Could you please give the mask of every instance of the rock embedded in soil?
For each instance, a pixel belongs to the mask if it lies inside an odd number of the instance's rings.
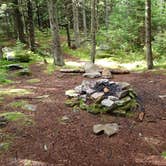
[[[25,68],[19,64],[12,64],[5,66],[8,68],[6,69],[13,70],[19,70]]]
[[[110,69],[104,68],[102,72],[102,78],[108,79],[112,78],[112,73],[111,75]]]
[[[118,124],[114,123],[109,123],[107,124],[98,124],[93,126],[93,130],[94,134],[100,134],[104,132],[104,134],[108,135],[106,136],[111,136],[117,133],[118,133],[119,129],[119,128]]]
[[[101,76],[101,74],[99,70],[98,66],[97,66],[94,64],[90,62],[86,62],[84,66],[85,73],[83,75],[84,77],[93,78],[97,78]]]
[[[96,134],[98,134],[104,131],[104,125],[102,124],[96,124],[98,125],[94,125],[93,128],[93,132]]]
[[[83,75],[84,77],[93,78],[97,78],[101,76],[100,72],[95,72],[91,73],[84,73]]]
[[[22,107],[25,109],[29,111],[35,112],[37,110],[37,106],[32,104],[26,104]]]
[[[65,95],[69,97],[77,97],[79,94],[74,90],[69,90],[65,92]]]
[[[18,73],[19,76],[28,76],[32,75],[31,71],[27,68],[20,70]]]
[[[111,136],[117,133],[118,133],[119,129],[119,128],[118,124],[114,123],[107,123],[109,124],[105,124],[104,127],[104,133],[109,136]]]

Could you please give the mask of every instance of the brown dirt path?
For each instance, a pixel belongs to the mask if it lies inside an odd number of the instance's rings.
[[[33,73],[31,77],[16,78],[15,80],[20,81],[16,86],[18,88],[25,88],[34,90],[36,96],[43,95],[49,95],[49,98],[43,100],[42,102],[35,99],[28,99],[27,101],[38,106],[36,113],[31,113],[35,122],[35,126],[23,127],[23,128],[9,124],[5,129],[7,133],[12,133],[17,135],[10,150],[0,156],[0,166],[17,165],[24,165],[22,164],[18,164],[18,161],[28,159],[26,160],[39,161],[38,165],[71,166],[122,166],[149,165],[147,164],[136,164],[135,162],[137,155],[142,154],[146,156],[157,155],[166,150],[166,99],[160,99],[158,95],[166,95],[166,76],[161,74],[154,74],[150,72],[142,73],[134,73],[127,75],[115,75],[113,80],[120,81],[126,81],[131,83],[143,101],[145,107],[146,115],[143,122],[139,122],[134,118],[115,117],[108,115],[93,115],[84,111],[76,112],[64,105],[65,98],[64,91],[72,88],[81,83],[84,78],[79,74],[63,74],[58,72],[58,71],[51,75],[47,75],[43,73],[43,66],[34,64],[30,67]],[[109,123],[114,121],[120,125],[120,132],[112,137],[108,137],[104,135],[97,136],[92,133],[92,125],[99,123]],[[30,84],[25,81],[31,78],[39,78],[42,82]],[[65,124],[61,123],[60,118],[66,114],[70,119],[70,122]],[[157,140],[157,143],[150,143],[145,140],[145,138],[154,138],[150,140]],[[5,99],[5,104],[17,99],[9,98]]]

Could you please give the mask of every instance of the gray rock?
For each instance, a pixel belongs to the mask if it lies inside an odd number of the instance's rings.
[[[115,101],[115,104],[118,106],[122,106],[126,104],[131,101],[131,99],[128,95],[127,97],[120,99],[122,100]]]
[[[118,133],[119,129],[119,127],[117,123],[108,123],[110,124],[105,124],[104,127],[104,133],[109,136],[111,136],[117,133]]]
[[[8,122],[8,121],[5,117],[1,116],[0,119],[0,127],[6,127],[6,126]]]
[[[114,107],[115,103],[114,101],[108,99],[104,99],[103,101],[102,99],[101,105],[106,106],[104,107],[109,107],[111,109]]]
[[[120,99],[128,95],[129,91],[130,90],[123,90],[119,92],[116,92],[116,96]]]
[[[119,128],[118,124],[114,123],[110,123],[106,124],[102,125],[104,124],[98,124],[93,126],[93,131],[95,134],[99,134],[103,132],[103,130],[105,134],[109,136],[111,136],[117,133],[118,133],[119,129]]]
[[[110,69],[104,68],[102,72],[102,76],[103,78],[108,79],[112,78],[112,73],[111,75]]]
[[[86,62],[84,66],[85,73],[98,73],[99,71],[99,67],[91,62]]]
[[[119,98],[114,96],[108,96],[109,101],[110,100],[115,101],[119,100]]]
[[[92,72],[90,73],[84,73],[83,76],[85,77],[92,78],[96,78],[101,77],[101,73],[99,72]]]
[[[117,86],[118,84],[122,90],[128,89],[132,86],[128,83],[126,82],[116,82]]]
[[[79,95],[75,90],[71,89],[72,90],[67,90],[65,93],[66,96],[71,97],[78,97]]]
[[[65,117],[64,115],[61,119],[62,122],[66,122],[65,123],[70,121],[70,118],[69,117],[65,115]]]
[[[91,98],[95,99],[95,100],[100,98],[104,96],[104,92],[95,92],[97,93],[93,93],[91,96]]]
[[[35,112],[37,110],[37,106],[32,104],[26,104],[22,107],[25,109],[29,111]]]
[[[30,70],[27,68],[23,69],[18,72],[18,75],[23,76],[30,76],[32,74]]]
[[[98,134],[104,131],[104,125],[100,124],[96,124],[98,125],[94,125],[93,128],[93,132],[96,134]]]
[[[24,69],[22,68],[24,67],[19,64],[11,64],[6,66],[7,68],[7,69],[11,70],[15,70]]]

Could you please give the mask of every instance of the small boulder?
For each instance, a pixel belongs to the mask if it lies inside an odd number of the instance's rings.
[[[115,103],[114,101],[108,99],[104,99],[103,101],[102,99],[101,105],[106,106],[104,107],[109,107],[111,109],[114,107]]]
[[[132,86],[128,83],[126,82],[116,82],[117,86],[118,84],[122,90],[128,89]]]
[[[102,76],[103,78],[108,79],[112,78],[112,75],[109,69],[105,68],[104,68],[102,72]]]
[[[119,129],[119,127],[117,123],[108,123],[110,124],[105,124],[104,127],[104,133],[109,136],[111,136],[117,133],[118,133]]]
[[[18,73],[19,76],[30,76],[32,74],[31,71],[27,68],[20,70]]]
[[[93,72],[91,73],[84,73],[83,76],[85,77],[92,78],[96,78],[101,77],[101,76],[100,72]]]
[[[19,64],[11,64],[6,66],[8,70],[17,70],[24,69],[22,68],[24,67]]]
[[[123,90],[119,92],[116,92],[116,96],[120,99],[128,95],[129,91],[130,90]]]
[[[86,62],[84,66],[85,73],[94,73],[99,72],[99,67],[91,62]]]
[[[66,96],[71,97],[78,97],[79,95],[76,91],[72,89],[73,90],[67,90],[65,93]]]
[[[96,92],[92,94],[91,97],[92,98],[96,100],[103,97],[104,96],[104,92]]]
[[[93,131],[95,134],[99,134],[104,131],[104,125],[100,124],[95,125],[93,127]]]
[[[35,105],[29,104],[25,104],[23,107],[24,109],[30,111],[35,112],[37,110],[37,106]]]

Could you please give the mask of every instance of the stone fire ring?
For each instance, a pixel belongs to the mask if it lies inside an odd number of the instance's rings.
[[[66,105],[90,112],[95,114],[100,113],[109,113],[121,115],[127,115],[127,113],[133,111],[138,106],[137,97],[137,96],[132,87],[129,83],[125,82],[118,82],[110,81],[107,79],[100,79],[98,80],[93,80],[89,81],[85,80],[80,84],[82,85],[77,86],[73,89],[66,91],[65,94],[67,96]]]

